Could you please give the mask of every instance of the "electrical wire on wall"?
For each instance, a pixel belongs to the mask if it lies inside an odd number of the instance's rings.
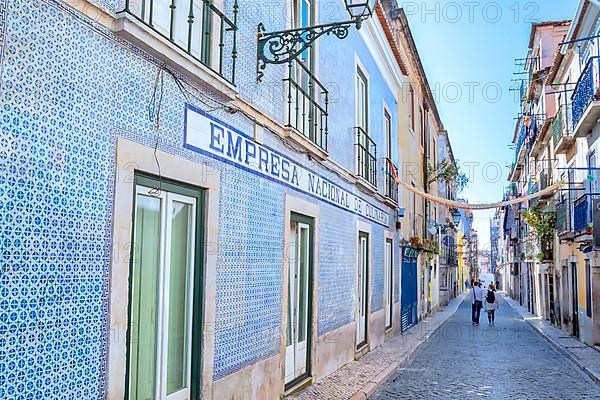
[[[160,196],[162,189],[162,178],[160,162],[157,153],[160,135],[160,117],[164,87],[163,68],[160,68],[157,74],[153,88],[151,100],[148,107],[149,119],[153,127],[155,134],[155,140],[153,156],[158,169],[159,187],[151,189],[148,194],[154,196]]]

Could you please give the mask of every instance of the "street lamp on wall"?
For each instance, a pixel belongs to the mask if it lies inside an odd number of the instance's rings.
[[[461,214],[459,210],[457,209],[455,209],[451,211],[452,216],[454,225],[458,226],[460,224],[461,218]]]
[[[315,42],[320,36],[333,34],[340,39],[347,38],[349,29],[353,26],[360,30],[363,21],[369,18],[373,12],[375,0],[344,0],[346,9],[351,19],[346,21],[330,23],[271,32],[266,32],[263,22],[258,24],[257,55],[257,82],[261,81],[267,64],[283,64],[295,60]]]

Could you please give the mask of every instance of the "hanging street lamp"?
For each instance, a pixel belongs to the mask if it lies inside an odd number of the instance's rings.
[[[360,30],[363,21],[373,15],[375,0],[344,0],[346,9],[350,16],[350,20],[271,32],[266,32],[263,22],[258,24],[257,60],[257,82],[261,81],[267,64],[283,64],[295,60],[321,36],[333,34],[341,40],[348,36],[348,30],[353,26]]]

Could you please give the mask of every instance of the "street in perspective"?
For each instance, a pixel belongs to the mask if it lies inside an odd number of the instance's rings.
[[[600,0],[424,1],[373,0],[0,0],[0,400],[178,400],[539,399],[600,399]]]

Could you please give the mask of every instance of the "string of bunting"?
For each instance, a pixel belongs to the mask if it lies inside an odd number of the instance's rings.
[[[564,185],[564,182],[559,182],[533,194],[501,202],[493,203],[481,203],[469,204],[438,197],[422,191],[404,182],[400,181],[393,167],[391,169],[391,175],[397,185],[402,185],[403,187],[419,196],[435,203],[445,205],[452,208],[480,210],[494,209],[510,205],[521,203],[543,196],[554,194]]]

